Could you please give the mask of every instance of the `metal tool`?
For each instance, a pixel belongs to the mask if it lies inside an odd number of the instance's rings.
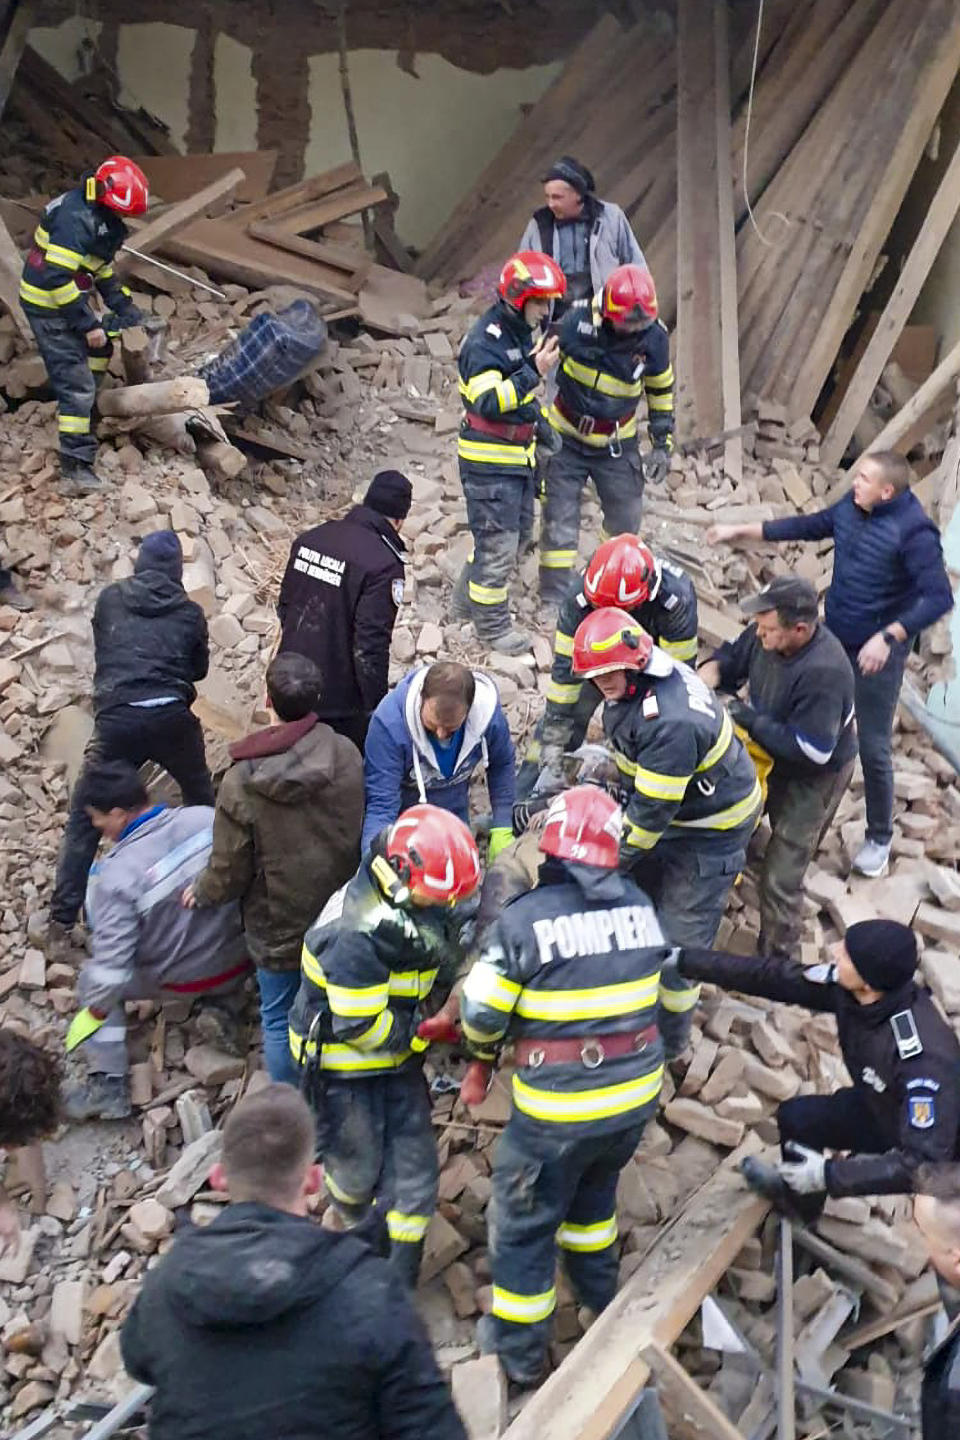
[[[146,262],[171,275],[184,281],[191,286],[199,288],[212,294],[224,301],[228,298],[224,292],[183,272],[129,245],[125,244],[120,247],[123,252],[133,255],[139,260]]]
[[[777,1378],[777,1440],[795,1440],[796,1430],[795,1415],[793,1279],[794,1273],[793,1234],[792,1225],[787,1218],[781,1216],[777,1265],[777,1343],[776,1356]]]

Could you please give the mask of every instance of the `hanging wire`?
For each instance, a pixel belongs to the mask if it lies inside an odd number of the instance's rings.
[[[748,169],[749,143],[752,119],[752,114],[765,0],[758,0],[758,10],[747,104],[742,165],[742,184],[744,200],[748,216],[752,226],[759,239],[764,246],[770,247],[777,243],[762,232],[755,216],[750,200],[748,185]],[[771,211],[771,218],[781,220],[785,227],[789,228],[791,221],[782,211]]]

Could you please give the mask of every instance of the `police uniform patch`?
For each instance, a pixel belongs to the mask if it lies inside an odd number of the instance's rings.
[[[404,580],[401,578],[395,578],[391,583],[391,588],[392,598],[395,606],[399,607],[402,603],[404,590]]]
[[[909,1096],[908,1102],[909,1110],[909,1122],[912,1128],[925,1130],[933,1127],[936,1121],[934,1096],[925,1095]]]

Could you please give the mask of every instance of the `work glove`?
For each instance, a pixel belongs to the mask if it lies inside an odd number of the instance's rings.
[[[731,719],[749,733],[756,718],[756,711],[750,704],[737,698],[733,698],[727,704],[727,710]]]
[[[661,484],[669,473],[671,460],[669,450],[661,445],[657,445],[643,457],[643,468],[645,479],[652,484]]]
[[[469,1106],[476,1106],[481,1104],[485,1098],[491,1084],[493,1073],[493,1066],[483,1061],[475,1060],[467,1068],[460,1089],[460,1101]]]
[[[444,1043],[453,1045],[459,1043],[462,1038],[462,1032],[460,1027],[450,1015],[442,1010],[435,1015],[419,1023],[416,1033],[418,1038],[434,1043]]]
[[[102,1026],[106,1017],[99,1015],[89,1008],[83,1008],[75,1015],[68,1029],[65,1042],[65,1049],[68,1054],[96,1033]]]
[[[514,837],[512,826],[499,826],[491,828],[489,835],[488,852],[488,862],[493,862],[497,857],[512,841]]]
[[[780,1176],[794,1193],[805,1195],[827,1192],[826,1173],[826,1160],[823,1154],[793,1141],[787,1141],[784,1146],[784,1153],[788,1157],[777,1166]]]

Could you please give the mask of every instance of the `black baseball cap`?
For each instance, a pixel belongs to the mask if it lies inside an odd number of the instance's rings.
[[[795,623],[818,620],[818,599],[817,592],[809,581],[795,575],[782,575],[776,577],[757,594],[741,600],[741,608],[744,614],[753,616],[775,610]]]

